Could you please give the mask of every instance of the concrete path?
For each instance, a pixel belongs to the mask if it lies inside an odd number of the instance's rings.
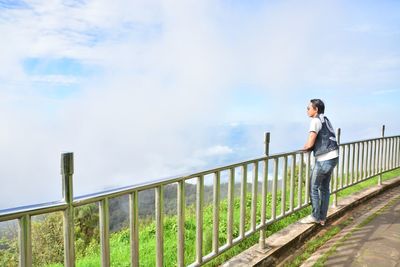
[[[400,187],[396,187],[369,201],[353,212],[352,216],[354,221],[312,255],[307,261],[302,264],[302,267],[308,267],[313,266],[320,257],[324,256],[328,252],[332,253],[325,262],[324,266],[336,267],[349,266],[355,266],[388,267],[393,266],[400,267]],[[333,251],[334,246],[338,247]]]
[[[400,198],[397,198],[379,212],[369,223],[354,230],[347,240],[346,240],[339,246],[334,254],[328,258],[324,266],[383,266],[387,267],[392,266],[400,266]]]

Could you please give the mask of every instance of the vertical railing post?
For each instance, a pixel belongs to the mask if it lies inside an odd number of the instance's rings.
[[[266,202],[267,196],[268,176],[268,160],[267,158],[264,162],[264,178],[262,188],[262,198],[261,203],[262,201],[261,214],[261,224],[265,226],[266,218]],[[265,239],[265,231],[266,231],[265,227],[262,227],[260,231],[259,245],[260,249],[264,249],[266,248]],[[266,133],[265,134],[265,156],[268,157],[269,153],[270,133],[268,132]]]
[[[181,180],[183,181],[179,181],[177,189],[177,211],[178,223],[177,221],[178,227],[178,260],[177,258],[178,265],[176,266],[183,267],[184,265],[184,257],[185,251],[184,236],[185,226],[184,228],[185,220],[185,202],[186,204],[185,197],[185,180]]]
[[[130,229],[130,236],[131,256],[131,266],[134,267],[139,267],[139,203],[138,198],[139,192],[137,191],[133,191],[129,196],[129,207],[130,213],[129,211]]]
[[[203,256],[202,257],[203,239],[203,222],[204,190],[204,176],[199,176],[197,180],[196,193],[196,263],[200,265],[201,265]]]
[[[338,164],[336,165],[333,177],[334,177],[334,183],[333,185],[335,193],[333,195],[333,200],[332,207],[335,208],[337,207],[337,194],[336,192],[338,188],[338,181],[339,165],[339,161],[338,159]],[[337,130],[336,137],[338,146],[338,150],[341,150],[340,149],[340,140],[341,130],[339,127]],[[340,157],[340,152],[339,154]],[[337,151],[339,152],[341,151]]]
[[[372,168],[372,176],[375,176],[376,172],[376,140],[373,140],[372,143],[372,149],[373,153],[372,160],[373,161]]]
[[[247,186],[247,164],[243,164],[245,165],[242,165],[242,174],[241,191],[240,196],[241,194],[240,201],[241,199],[240,208],[240,216],[239,235],[241,239],[245,239],[246,225],[246,208]]]
[[[391,150],[390,148],[391,153],[390,164],[390,169],[393,169],[394,167],[395,150],[394,147],[395,149],[395,139],[393,138],[389,139],[391,140]]]
[[[156,216],[156,267],[160,267],[164,266],[164,190],[163,185],[161,185],[156,188],[155,202],[156,208]]]
[[[395,158],[394,162],[395,164],[395,168],[399,167],[398,166],[399,151],[398,147],[399,149],[399,141],[398,137],[395,137]]]
[[[397,141],[397,154],[396,152],[397,158],[397,167],[399,167],[400,165],[400,139],[398,136]]]
[[[75,260],[74,237],[74,215],[73,204],[73,176],[74,170],[73,153],[63,153],[61,159],[61,169],[63,192],[63,199],[69,206],[65,209],[63,214],[64,236],[64,262],[65,266],[70,267],[75,267]]]
[[[368,156],[368,177],[372,177],[373,176],[372,173],[372,160],[373,154],[372,147],[373,149],[372,145],[372,141],[368,141],[367,143],[369,148],[368,153],[369,153]]]
[[[256,226],[257,207],[257,203],[258,185],[258,162],[256,162],[251,165],[253,165],[252,182],[252,195],[251,214],[251,230],[255,232]]]
[[[281,182],[282,180],[281,191],[281,216],[284,216],[286,212],[286,192],[287,188],[286,187],[287,177],[287,173],[288,157],[286,156],[284,156],[283,161],[283,172]]]
[[[384,170],[385,172],[389,170],[390,153],[390,140],[389,138],[385,138],[385,151],[384,155],[385,153],[384,161],[385,159]]]
[[[298,208],[301,208],[302,204],[302,190],[303,176],[304,169],[303,171],[304,161],[304,153],[300,153],[300,162],[298,176]]]
[[[306,175],[305,184],[305,197],[304,204],[306,205],[311,202],[310,195],[310,181],[311,163],[311,152],[307,152],[306,168],[306,172],[305,177]],[[315,158],[314,160],[314,165],[315,163]]]
[[[295,176],[296,158],[296,154],[293,154],[291,157],[291,166],[290,173],[291,171],[290,180],[290,204],[289,211],[292,212],[293,212],[294,206],[294,196],[295,184],[294,180]]]
[[[220,208],[220,173],[218,170],[214,175],[214,179],[213,198],[213,234],[212,247],[213,253],[218,254],[219,248],[219,234]]]
[[[354,183],[355,173],[355,143],[354,143],[349,146],[349,147],[351,150],[351,173],[350,178],[351,176],[349,184],[353,184]]]
[[[110,242],[109,237],[110,239],[109,224],[109,200],[107,197],[105,198],[99,202],[99,213],[100,227],[100,231],[101,261],[101,266],[104,267],[109,267],[110,265]]]
[[[350,151],[351,146],[349,143],[346,147],[346,177],[345,182],[346,188],[350,183],[349,184],[350,176],[350,163],[351,165],[350,158],[350,154],[351,156]],[[366,172],[367,171],[363,172],[366,173]]]
[[[227,243],[230,247],[231,246],[233,241],[233,232],[234,212],[234,199],[235,173],[235,169],[231,168],[229,172],[228,193],[228,208],[227,229]]]
[[[368,148],[365,141],[364,141],[360,144],[362,144],[362,158],[361,162],[362,172],[361,180],[363,180],[367,177],[366,172],[367,174],[367,156]]]
[[[278,176],[279,160],[280,159],[275,157],[273,160],[274,164],[273,166],[274,166],[272,186],[272,195],[271,212],[271,216],[272,220],[275,220],[276,218],[276,214],[277,196],[277,190]]]
[[[380,173],[378,177],[378,185],[381,186],[382,184],[382,177],[383,155],[384,139],[383,139],[385,135],[385,125],[383,125],[382,127],[381,138],[382,136],[381,143],[381,147],[380,156],[381,154],[380,161],[380,167],[379,169]]]
[[[355,150],[355,154],[354,163],[355,163],[354,170],[354,177],[355,182],[359,182],[360,181],[359,176],[359,164],[360,160],[359,159],[360,147],[360,143],[356,142],[354,146]]]
[[[340,160],[339,164],[340,168],[339,167],[338,172],[340,172],[340,176],[339,187],[341,190],[343,187],[344,181],[343,183],[344,175],[344,170],[345,160],[344,160],[346,155],[345,152],[345,147],[340,145],[340,136],[339,139],[339,160]],[[364,148],[364,145],[363,146]]]
[[[20,250],[19,257],[19,267],[31,267],[32,265],[32,255],[31,222],[31,218],[29,214],[26,214],[19,219],[19,233],[18,231],[19,239],[19,252]]]

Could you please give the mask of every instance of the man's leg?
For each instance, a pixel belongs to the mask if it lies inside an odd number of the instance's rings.
[[[315,165],[315,166],[312,172],[311,179],[311,190],[310,194],[312,207],[312,215],[316,220],[320,220],[319,215],[320,217],[320,196],[319,189],[321,185],[321,163],[317,161],[316,160]]]
[[[335,167],[337,163],[337,158],[329,160],[323,162],[321,166],[322,173],[321,186],[320,184],[321,201],[319,215],[319,220],[324,221],[326,220],[327,213],[329,205],[330,193],[330,183],[332,172]]]

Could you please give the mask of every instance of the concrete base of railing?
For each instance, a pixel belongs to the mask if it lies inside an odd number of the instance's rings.
[[[282,262],[286,258],[290,255],[315,233],[323,227],[316,224],[301,224],[297,222],[266,238],[266,243],[267,249],[263,251],[259,249],[259,244],[255,245],[247,250],[237,255],[222,265],[222,267],[243,266],[275,266]],[[366,201],[384,192],[389,189],[400,185],[400,176],[385,182],[380,186],[375,186],[364,190],[342,199],[338,202],[338,206],[329,210],[328,214],[327,223],[337,219],[353,208]]]

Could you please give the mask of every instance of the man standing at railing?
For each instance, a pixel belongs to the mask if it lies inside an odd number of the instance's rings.
[[[318,99],[312,99],[307,107],[307,114],[311,119],[308,139],[303,149],[307,151],[313,151],[315,159],[315,163],[311,175],[311,179],[310,194],[312,206],[312,214],[300,221],[303,223],[320,223],[321,225],[325,225],[326,218],[329,204],[330,193],[329,188],[332,172],[337,164],[339,155],[337,142],[334,130],[328,118],[324,114],[325,106],[322,100]]]

